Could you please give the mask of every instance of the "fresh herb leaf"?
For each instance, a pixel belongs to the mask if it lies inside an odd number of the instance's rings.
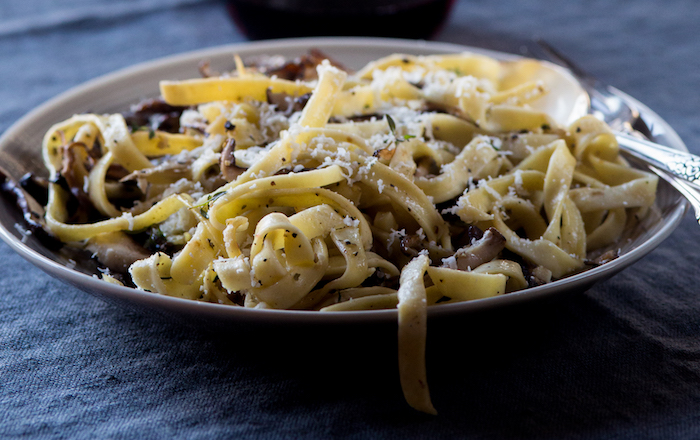
[[[396,124],[392,117],[390,115],[386,114],[385,113],[385,117],[389,126],[391,132],[394,138],[394,142],[398,143],[403,142],[416,137],[415,135],[406,134],[401,137],[397,137],[396,132]]]
[[[216,193],[208,195],[206,201],[196,205],[192,206],[192,208],[199,208],[202,216],[207,219],[209,218],[208,214],[208,210],[213,202],[220,197],[226,194],[226,191],[221,191]]]
[[[216,193],[208,195],[206,201],[199,204],[193,206],[193,208],[202,207],[209,205],[214,201],[225,194],[227,193],[225,191],[221,191]]]
[[[391,133],[395,135],[396,127],[395,121],[393,119],[390,115],[386,114],[385,115],[386,119],[390,129]]]

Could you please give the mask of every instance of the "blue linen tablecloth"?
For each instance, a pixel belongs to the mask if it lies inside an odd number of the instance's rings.
[[[422,438],[700,438],[700,228],[689,215],[673,235],[639,263],[586,293],[463,317],[459,326],[431,321],[427,359],[430,386],[439,417],[415,413],[403,402],[397,376],[395,334],[362,335],[362,331],[328,334],[322,328],[301,338],[282,338],[286,328],[279,326],[257,334],[240,335],[232,331],[211,331],[111,305],[49,277],[0,244],[0,438]],[[584,2],[459,0],[437,40],[508,50],[512,40],[543,37],[598,76],[647,104],[675,128],[693,153],[700,154],[700,39],[696,38],[700,9],[693,0],[588,1]],[[38,104],[88,79],[138,62],[194,49],[245,41],[219,1],[173,0],[25,0],[0,3],[0,133]]]

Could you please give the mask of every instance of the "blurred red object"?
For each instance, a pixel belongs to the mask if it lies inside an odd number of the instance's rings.
[[[252,39],[262,39],[313,36],[365,36],[428,39],[434,36],[445,21],[455,0],[227,0],[228,9],[235,22],[245,35]]]

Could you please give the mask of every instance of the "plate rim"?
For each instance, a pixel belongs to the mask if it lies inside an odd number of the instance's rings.
[[[252,309],[197,301],[141,291],[131,288],[111,284],[65,266],[26,245],[0,222],[0,237],[16,253],[46,273],[83,291],[105,299],[113,299],[170,312],[182,313],[229,319],[239,319],[243,322],[265,322],[271,320],[286,324],[341,324],[362,321],[396,321],[398,309],[320,313],[316,311],[261,309]],[[389,38],[359,37],[310,37],[268,40],[227,44],[182,52],[127,66],[76,85],[33,108],[5,130],[0,137],[0,149],[19,134],[38,117],[73,97],[97,90],[115,81],[177,65],[241,50],[251,52],[306,48],[315,46],[374,47],[400,52],[402,48],[422,49],[432,52],[471,52],[503,59],[521,59],[520,55],[453,43]],[[429,318],[457,315],[506,306],[556,295],[568,285],[574,288],[603,281],[639,260],[663,242],[679,225],[689,207],[688,201],[682,200],[671,211],[666,222],[657,233],[638,246],[611,262],[552,283],[500,296],[457,303],[431,306],[427,309]],[[637,106],[642,115],[650,118],[660,127],[676,149],[688,151],[682,139],[665,120],[645,105],[621,91],[622,98]],[[573,78],[567,70],[555,64],[546,63],[551,67]]]

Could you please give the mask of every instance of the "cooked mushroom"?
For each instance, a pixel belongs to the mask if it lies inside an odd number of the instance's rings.
[[[382,148],[384,149],[375,150],[373,154],[373,156],[378,158],[381,161],[386,164],[390,162],[393,157],[396,150],[396,148]]]
[[[133,239],[123,232],[113,232],[98,235],[90,239],[85,247],[89,251],[93,253],[100,263],[104,265],[112,271],[120,273],[127,273],[129,266],[138,260],[147,258],[151,255],[147,250],[137,244]]]
[[[125,183],[135,181],[138,187],[147,198],[151,196],[149,193],[149,185],[154,184],[165,185],[174,183],[183,178],[187,178],[191,176],[191,165],[192,159],[186,160],[179,158],[176,160],[168,160],[154,167],[144,169],[135,171],[121,178],[118,182]]]
[[[225,143],[220,156],[220,167],[222,175],[227,182],[230,182],[234,180],[245,170],[243,168],[236,166],[235,151],[235,139],[229,138]]]
[[[309,54],[294,59],[294,60],[281,64],[277,64],[278,58],[267,58],[253,61],[253,67],[255,67],[261,72],[268,76],[275,76],[279,78],[293,81],[298,80],[309,81],[317,79],[316,66],[325,60],[329,60],[332,65],[342,70],[349,71],[346,67],[331,58],[317,49],[310,49]]]
[[[180,128],[180,117],[186,107],[173,106],[160,99],[147,99],[132,107],[129,112],[124,113],[125,120],[128,126],[133,127],[141,127],[145,126],[154,131],[156,130],[165,131],[171,133],[178,133]]]
[[[85,183],[85,179],[89,174],[89,168],[93,165],[92,160],[88,155],[86,147],[83,143],[72,142],[62,146],[62,165],[60,173],[64,178],[70,188],[78,188],[82,189]]]
[[[401,252],[408,256],[413,257],[417,256],[424,247],[424,239],[416,234],[410,234],[401,238],[400,242],[400,246]]]
[[[469,246],[466,246],[457,250],[454,255],[456,265],[458,270],[469,270],[496,258],[505,247],[506,239],[496,228],[490,227],[484,232],[482,237]]]
[[[45,206],[48,202],[48,191],[49,181],[46,179],[35,175],[31,173],[26,173],[18,182],[21,188],[42,206]]]
[[[450,216],[443,215],[449,223],[453,247],[457,249],[470,246],[478,240],[482,239],[484,232],[476,226],[472,225],[464,225],[457,215],[448,215]]]
[[[311,95],[310,93],[305,94],[297,97],[292,97],[292,96],[282,92],[278,93],[273,93],[269,87],[266,91],[267,101],[270,104],[275,106],[278,111],[283,112],[286,116],[290,116],[294,112],[303,110]]]
[[[74,223],[83,223],[94,217],[97,212],[94,207],[87,193],[87,183],[89,175],[89,169],[94,165],[94,160],[90,157],[84,144],[76,142],[72,142],[63,146],[62,163],[61,169],[55,179],[53,183],[57,183],[62,188],[70,195],[67,205],[68,209],[68,221]]]
[[[25,175],[21,180],[19,184],[12,179],[4,170],[0,169],[0,188],[2,195],[10,198],[21,210],[28,230],[28,234],[35,236],[39,241],[49,249],[54,250],[60,249],[64,244],[49,232],[45,225],[44,218],[44,207],[36,200],[32,193],[24,190],[22,182],[29,179],[35,179],[30,175]]]

